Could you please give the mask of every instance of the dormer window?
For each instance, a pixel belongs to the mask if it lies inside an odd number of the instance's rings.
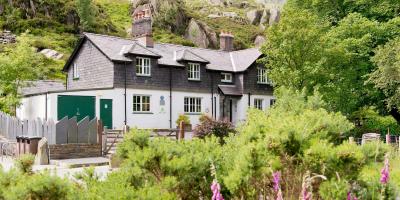
[[[189,63],[188,74],[188,80],[198,80],[196,81],[200,80],[200,64],[196,63]]]
[[[79,70],[78,65],[79,64],[75,63],[73,65],[73,79],[79,79]]]
[[[268,83],[267,70],[264,68],[258,68],[257,83],[262,84],[268,84],[269,82]]]
[[[150,76],[151,74],[150,58],[137,57],[136,60],[136,75],[141,76]]]
[[[230,83],[232,82],[232,74],[230,73],[221,73],[221,82]]]

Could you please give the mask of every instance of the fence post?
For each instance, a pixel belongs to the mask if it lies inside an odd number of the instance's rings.
[[[179,132],[178,140],[184,140],[185,132],[185,125],[184,121],[181,121],[180,124],[179,129],[180,127]]]
[[[354,144],[354,137],[349,137],[349,144]]]
[[[390,135],[388,134],[386,134],[386,144],[389,145],[390,145]]]

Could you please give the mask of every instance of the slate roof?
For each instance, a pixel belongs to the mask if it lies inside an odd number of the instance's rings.
[[[229,96],[242,96],[243,94],[242,90],[237,86],[235,85],[220,85],[218,86],[219,90],[224,94],[222,95]]]
[[[27,84],[29,85],[26,87],[21,88],[20,93],[25,96],[33,95],[38,94],[43,94],[48,92],[61,91],[65,90],[65,86],[63,82],[57,81],[43,80],[39,80],[41,81],[29,81]]]
[[[123,61],[131,62],[132,60],[126,55],[127,53],[145,56],[159,57],[158,62],[160,65],[179,66],[185,66],[179,62],[183,60],[188,61],[193,61],[207,63],[207,69],[212,70],[232,72],[240,72],[244,71],[262,55],[258,49],[254,48],[230,52],[218,50],[190,47],[180,45],[160,43],[154,43],[154,47],[150,48],[142,46],[136,41],[132,39],[127,39],[111,36],[88,33],[84,33],[83,36],[89,40],[112,61]],[[65,66],[64,69],[66,71],[70,64],[74,55],[74,52],[70,59]]]

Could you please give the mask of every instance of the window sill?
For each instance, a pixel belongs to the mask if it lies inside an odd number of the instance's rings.
[[[227,81],[221,80],[222,83],[233,83],[233,81]]]
[[[77,77],[72,79],[75,81],[76,80],[79,80],[79,77]]]
[[[202,113],[198,112],[200,113],[183,113],[186,115],[202,115]]]
[[[141,77],[151,77],[151,75],[140,74],[136,74],[136,76]]]
[[[264,85],[270,85],[270,83],[257,82],[257,84]]]
[[[155,114],[152,112],[134,112],[131,114]]]
[[[200,79],[188,79],[189,81],[193,81],[200,82],[202,80]]]

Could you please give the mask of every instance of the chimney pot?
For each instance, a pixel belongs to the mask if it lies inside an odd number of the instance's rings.
[[[139,43],[147,47],[153,47],[154,43],[152,37],[152,26],[151,11],[151,7],[148,5],[142,5],[144,6],[140,6],[135,10],[132,25],[132,32],[131,30],[132,37],[134,37],[138,42]]]
[[[233,51],[234,49],[233,44],[234,40],[234,36],[233,36],[232,32],[228,31],[223,31],[222,29],[220,36],[220,49],[224,51]]]

